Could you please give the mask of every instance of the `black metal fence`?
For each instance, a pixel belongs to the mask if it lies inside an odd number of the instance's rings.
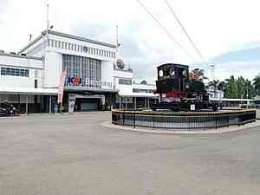
[[[157,130],[159,129],[178,130],[195,130],[212,129],[216,129],[222,127],[227,127],[233,125],[243,125],[247,123],[254,122],[256,118],[256,111],[252,109],[248,110],[231,111],[215,112],[204,112],[196,113],[198,112],[180,113],[166,113],[150,112],[134,111],[116,110],[112,111],[112,123],[119,125],[138,127],[144,127]]]

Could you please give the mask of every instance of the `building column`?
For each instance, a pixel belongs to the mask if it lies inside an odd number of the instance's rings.
[[[123,97],[119,96],[119,109],[123,108],[122,107],[121,103],[122,105],[122,99],[121,98]]]
[[[134,97],[134,108],[136,111],[136,97]]]
[[[28,114],[28,103],[29,99],[28,101],[28,95],[26,95],[26,103],[25,114]]]
[[[20,94],[18,94],[18,109],[17,107],[19,114],[21,111],[21,107],[20,98]]]
[[[52,101],[51,103],[52,97],[50,94],[49,99],[49,113],[51,113],[51,105]]]
[[[150,106],[150,100],[148,96],[147,101],[147,108],[151,107]]]

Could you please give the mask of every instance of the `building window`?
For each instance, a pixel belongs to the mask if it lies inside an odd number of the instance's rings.
[[[152,93],[155,91],[148,89],[143,89],[133,88],[133,92],[136,93]]]
[[[34,81],[34,87],[37,88],[38,88],[38,80],[36,78]]]
[[[119,84],[126,85],[132,85],[132,80],[130,79],[124,79],[120,78],[119,80]]]
[[[74,84],[70,83],[66,78],[66,85],[80,85],[85,86],[86,84],[86,79],[97,81],[101,81],[101,61],[99,60],[81,56],[69,55],[63,55],[63,69],[67,69],[67,78],[71,77],[75,77],[80,78],[80,83]],[[98,87],[98,83],[96,82],[97,83],[94,87]]]
[[[29,77],[29,70],[27,69],[9,68],[5,67],[1,67],[1,75],[12,76],[16,76]]]

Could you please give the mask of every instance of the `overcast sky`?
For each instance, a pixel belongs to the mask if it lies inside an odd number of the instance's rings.
[[[233,73],[236,77],[240,75],[251,79],[260,72],[260,27],[259,23],[260,15],[260,0],[254,0],[168,0],[174,10],[204,57],[206,63],[203,63],[183,33],[167,7],[164,0],[140,0],[146,6],[171,33],[174,38],[190,53],[202,69],[208,70],[207,64],[216,63],[216,75],[218,79],[224,79]],[[54,30],[81,36],[111,43],[115,43],[116,37],[115,25],[119,25],[120,55],[124,60],[127,65],[134,69],[136,79],[141,80],[145,79],[151,82],[156,76],[156,66],[168,62],[173,62],[191,65],[192,69],[196,66],[193,60],[188,57],[164,32],[143,9],[136,0],[75,0],[71,1],[57,0],[49,0],[50,8],[50,22],[54,26]],[[28,43],[30,33],[35,38],[40,32],[46,28],[46,0],[0,0],[0,49],[16,52]]]

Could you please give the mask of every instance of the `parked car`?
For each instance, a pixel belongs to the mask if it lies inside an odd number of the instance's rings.
[[[9,116],[11,116],[9,112],[4,108],[0,108],[0,117]]]
[[[0,116],[17,116],[19,114],[17,109],[11,104],[7,102],[3,103],[1,103],[0,106]]]

